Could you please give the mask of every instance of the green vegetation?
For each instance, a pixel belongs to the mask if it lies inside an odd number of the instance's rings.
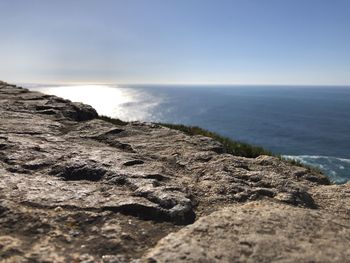
[[[259,146],[255,146],[245,143],[233,140],[229,138],[220,135],[214,132],[209,131],[196,126],[188,126],[179,124],[159,123],[155,123],[158,125],[181,131],[189,135],[200,135],[212,138],[222,144],[225,152],[230,154],[244,157],[253,158],[257,157],[260,155],[273,155],[272,153]],[[102,115],[98,118],[116,125],[125,125],[129,123],[118,119],[112,118]]]
[[[222,144],[225,152],[234,155],[251,158],[254,158],[260,155],[273,155],[272,153],[264,149],[264,148],[233,140],[229,138],[220,135],[214,132],[209,131],[196,126],[187,126],[179,124],[157,123],[159,125],[167,127],[172,129],[179,130],[189,135],[201,135],[212,138]]]
[[[98,118],[105,121],[109,122],[116,125],[121,125],[123,126],[128,124],[128,122],[123,121],[119,119],[108,117],[109,116],[100,115]]]
[[[293,165],[299,166],[318,173],[323,173],[316,167],[311,166],[303,163],[297,160],[287,159],[283,158],[278,155],[276,155],[260,146],[256,146],[246,143],[238,141],[233,140],[227,137],[222,136],[214,132],[212,132],[196,126],[188,126],[180,124],[156,123],[158,125],[181,131],[191,136],[196,135],[200,135],[204,136],[209,137],[219,142],[223,145],[225,153],[250,158],[254,158],[260,155],[266,155],[275,156],[286,162],[287,162]],[[126,125],[129,123],[118,119],[112,118],[105,116],[99,116],[99,119],[109,122],[116,125]]]
[[[179,130],[189,135],[201,135],[212,138],[222,144],[225,150],[225,152],[233,155],[245,157],[250,158],[254,158],[260,155],[266,155],[273,156],[277,157],[282,160],[296,166],[303,167],[313,172],[322,173],[322,172],[319,168],[305,164],[297,160],[283,158],[282,156],[274,154],[260,146],[256,146],[246,143],[238,141],[233,140],[229,138],[222,136],[214,132],[212,132],[196,126],[188,126],[179,124],[157,123],[159,125],[167,127],[172,129]]]

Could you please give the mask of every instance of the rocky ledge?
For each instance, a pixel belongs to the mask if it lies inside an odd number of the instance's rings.
[[[218,142],[204,136],[192,136],[154,124],[134,122],[119,126],[102,120],[90,106],[35,92],[1,82],[0,83],[0,262],[233,262],[350,262],[350,185],[331,185],[325,176],[301,167],[295,166],[271,156],[261,156],[257,158],[246,158],[226,154]]]

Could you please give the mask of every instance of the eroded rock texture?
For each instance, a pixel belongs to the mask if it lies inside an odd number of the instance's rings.
[[[188,136],[180,132],[157,125],[137,122],[124,125],[116,125],[99,119],[94,109],[86,105],[35,92],[0,82],[0,259],[6,262],[132,262],[244,262],[343,261],[349,257],[349,205],[350,191],[348,185],[338,186],[330,185],[326,177],[301,167],[293,166],[274,157],[264,156],[252,159],[223,154],[223,147],[212,139],[200,136]]]
[[[280,262],[349,262],[350,258],[349,240],[350,232],[350,224],[348,220],[335,217],[334,214],[312,209],[307,209],[279,204],[275,202],[259,202],[255,201],[244,205],[225,208],[199,219],[193,224],[175,233],[169,235],[160,241],[157,246],[150,251],[146,257],[149,262]]]

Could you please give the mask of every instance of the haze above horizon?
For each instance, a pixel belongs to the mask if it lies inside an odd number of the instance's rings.
[[[145,83],[164,84],[239,84],[328,85],[350,85],[350,79],[350,1],[344,0],[287,0],[283,1],[275,0],[180,0],[176,1],[166,0],[102,0],[51,1],[37,0],[2,0],[0,4],[0,33],[2,37],[0,44],[0,78],[9,82],[56,83],[127,83],[140,84]]]

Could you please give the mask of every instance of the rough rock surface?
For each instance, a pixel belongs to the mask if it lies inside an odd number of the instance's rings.
[[[350,223],[348,219],[337,218],[331,213],[326,213],[320,210],[300,208],[266,201],[254,201],[241,206],[225,208],[199,219],[193,224],[175,233],[170,234],[159,242],[146,256],[149,262],[284,262],[349,262],[350,258],[349,244],[350,240]]]
[[[326,177],[302,167],[294,166],[275,157],[263,156],[253,159],[223,154],[223,147],[217,142],[204,136],[188,136],[179,131],[152,124],[134,122],[126,125],[117,125],[101,120],[94,109],[86,105],[31,91],[0,82],[0,261],[11,262],[155,262],[240,262],[345,261],[349,258],[350,185],[335,186],[330,184]]]

